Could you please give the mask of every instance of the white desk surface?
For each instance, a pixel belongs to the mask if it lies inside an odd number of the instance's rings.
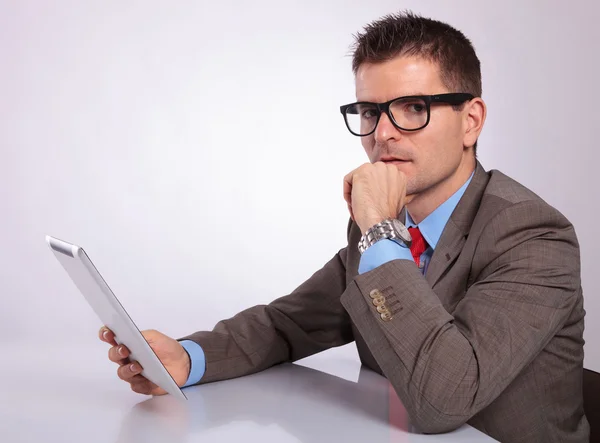
[[[421,435],[411,426],[404,409],[385,378],[361,366],[359,361],[331,350],[305,359],[298,363],[280,365],[254,375],[184,389],[189,401],[183,403],[170,396],[150,397],[135,394],[116,375],[116,365],[107,361],[105,344],[69,347],[54,346],[35,347],[31,345],[0,344],[1,363],[0,370],[0,443],[38,442],[116,442],[121,443],[245,442],[249,443],[328,442],[490,442],[494,440],[467,425],[451,433],[436,435]],[[390,410],[394,418],[390,423]]]

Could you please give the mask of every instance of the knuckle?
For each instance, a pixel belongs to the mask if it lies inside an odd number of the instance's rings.
[[[131,382],[131,388],[134,392],[142,394],[149,394],[152,390],[152,385],[148,380],[141,376],[136,376]]]
[[[361,180],[365,175],[369,173],[369,166],[373,166],[371,165],[364,165],[360,167],[354,175],[353,178],[353,182]]]
[[[113,346],[109,351],[109,359],[112,361],[116,362],[120,362],[123,358],[127,357],[127,353],[126,352],[120,353],[119,351],[121,348],[124,349],[126,348],[123,346]]]
[[[148,389],[146,385],[141,383],[132,383],[131,386],[132,391],[133,391],[140,394],[146,394],[148,393]]]
[[[117,370],[117,374],[120,379],[125,380],[129,379],[130,377],[130,372],[128,368],[128,365],[121,365]]]

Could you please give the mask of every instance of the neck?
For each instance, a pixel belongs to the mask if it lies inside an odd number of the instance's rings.
[[[476,165],[475,157],[469,152],[465,152],[463,160],[457,170],[449,177],[422,192],[415,195],[406,206],[408,212],[415,223],[418,224],[428,216],[443,203],[447,200],[465,184],[474,170]]]

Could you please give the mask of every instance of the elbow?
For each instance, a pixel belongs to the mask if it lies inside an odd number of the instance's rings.
[[[473,374],[467,376],[457,377],[457,382],[452,385],[448,383],[444,386],[432,384],[421,385],[421,390],[411,392],[411,400],[405,405],[414,426],[422,432],[429,434],[435,434],[451,432],[461,427],[481,410],[483,405],[479,399],[479,377]]]
[[[411,420],[415,427],[417,429],[421,432],[427,434],[438,434],[451,432],[457,429],[467,422],[467,420],[461,417],[456,417],[439,414],[436,416],[432,416],[422,417]]]
[[[467,422],[465,420],[454,417],[442,416],[437,417],[429,417],[426,419],[414,420],[414,426],[421,432],[425,434],[439,434],[451,432],[457,429]]]
[[[472,417],[464,411],[448,405],[434,405],[423,399],[413,413],[408,411],[412,424],[421,432],[428,434],[437,434],[450,432],[456,430],[467,422]]]

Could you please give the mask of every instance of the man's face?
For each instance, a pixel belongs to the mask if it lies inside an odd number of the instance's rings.
[[[394,163],[396,167],[405,173],[408,183],[407,194],[418,194],[442,183],[453,175],[467,156],[472,156],[471,151],[467,152],[463,150],[464,132],[464,112],[457,112],[448,104],[432,104],[430,122],[425,128],[412,132],[399,130],[393,125],[386,114],[382,113],[377,127],[374,133],[361,139],[363,146],[372,164],[386,157],[392,157],[405,161]],[[437,64],[421,58],[400,56],[386,62],[373,64],[367,63],[360,66],[356,75],[356,93],[357,101],[384,102],[401,96],[416,95],[429,95],[460,91],[450,91],[442,84]]]

